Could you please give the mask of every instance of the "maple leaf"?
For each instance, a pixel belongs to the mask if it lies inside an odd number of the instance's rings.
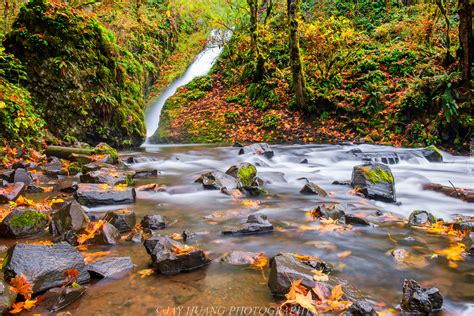
[[[36,299],[34,300],[27,299],[27,300],[23,302],[19,302],[15,303],[12,305],[12,309],[8,312],[11,314],[17,314],[23,311],[24,310],[30,311],[32,309],[36,306],[37,301]]]
[[[463,254],[465,254],[466,247],[464,244],[460,243],[456,243],[449,246],[448,248],[440,250],[436,250],[435,252],[439,255],[445,256],[449,261],[463,261],[465,260],[463,256]]]
[[[30,299],[32,294],[33,294],[32,288],[33,284],[29,282],[27,282],[23,274],[15,277],[10,280],[10,285],[12,286],[12,290],[17,293],[21,295],[26,299]]]
[[[63,273],[66,277],[65,284],[62,286],[64,287],[70,284],[75,283],[77,282],[79,273],[79,270],[75,269],[68,269],[63,272]]]
[[[263,253],[259,253],[255,258],[249,258],[251,259],[250,262],[251,267],[256,268],[262,269],[268,265],[269,261],[268,257],[266,257]]]
[[[99,220],[99,221],[91,223],[88,226],[85,230],[84,233],[78,235],[77,241],[80,245],[84,244],[87,241],[94,238],[97,231],[102,228],[102,226],[107,222],[104,220]]]
[[[181,246],[174,246],[172,247],[172,251],[175,252],[176,256],[183,256],[189,254],[189,253],[200,249],[186,245]]]
[[[329,281],[329,276],[321,271],[317,270],[311,270],[311,273],[313,273],[313,279],[316,281],[321,282],[325,282]]]

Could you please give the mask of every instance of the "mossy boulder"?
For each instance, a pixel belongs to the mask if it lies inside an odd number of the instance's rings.
[[[14,238],[23,238],[32,236],[43,232],[46,227],[48,223],[48,218],[46,214],[29,209],[15,209],[6,217],[4,219],[0,225],[0,233],[3,237]]]
[[[366,197],[372,199],[387,202],[396,202],[396,196],[395,191],[394,178],[389,167],[386,165],[378,163],[369,163],[362,165],[356,166],[353,168],[352,179],[352,186]]]
[[[253,180],[257,174],[257,170],[255,166],[250,163],[246,162],[237,165],[231,166],[226,172],[226,174],[230,175],[235,178],[239,179],[240,183],[241,181],[242,186],[251,186],[253,181]]]
[[[423,155],[428,161],[433,162],[443,162],[443,156],[441,152],[436,146],[432,145],[430,145],[422,150],[422,153]]]
[[[91,16],[86,16],[63,3],[50,3],[46,0],[32,0],[22,7],[10,33],[6,35],[4,45],[7,52],[12,54],[22,62],[29,77],[25,84],[33,99],[33,103],[44,119],[49,130],[59,138],[69,141],[83,141],[94,145],[104,141],[114,146],[131,145],[139,145],[144,139],[145,129],[143,108],[144,104],[142,86],[144,71],[142,66],[129,51],[120,48],[116,43],[115,36]]]

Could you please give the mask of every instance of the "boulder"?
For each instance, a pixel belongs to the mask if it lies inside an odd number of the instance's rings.
[[[328,219],[338,220],[342,218],[346,215],[345,212],[346,208],[344,205],[337,203],[323,203],[319,205],[316,208],[311,211],[311,214],[316,218],[322,217]]]
[[[135,169],[134,171],[135,173],[134,178],[143,178],[152,177],[156,177],[159,175],[159,171],[157,169],[149,168],[143,168],[139,169]]]
[[[101,162],[92,162],[87,164],[82,167],[82,173],[86,174],[90,172],[91,172],[105,168],[105,169],[112,168],[113,168],[113,165]]]
[[[244,235],[264,233],[273,232],[273,226],[267,219],[266,215],[256,213],[248,216],[246,223],[244,223],[234,228],[227,230],[222,231],[222,234],[227,235]]]
[[[55,313],[61,310],[70,305],[76,301],[84,295],[87,289],[85,286],[80,285],[73,287],[58,287],[50,289],[41,296],[41,300],[38,300],[37,308],[40,310],[44,310],[50,313]]]
[[[250,154],[263,155],[269,159],[270,159],[274,156],[274,152],[273,151],[267,143],[258,143],[254,144],[242,147],[239,151],[239,155],[246,154]]]
[[[237,165],[231,166],[226,172],[226,174],[231,176],[239,180],[242,186],[251,186],[254,178],[255,178],[257,174],[257,170],[255,166],[250,163],[246,162],[244,162]]]
[[[166,223],[163,217],[155,214],[156,215],[145,215],[140,224],[143,229],[149,229],[153,230],[162,229],[166,227]]]
[[[79,203],[74,200],[68,201],[62,205],[59,209],[52,213],[52,218],[50,226],[50,232],[54,235],[62,235],[69,231],[73,231],[75,232],[85,228],[89,225],[90,221],[89,217],[84,211],[82,207]]]
[[[32,209],[22,208],[16,208],[8,215],[4,218],[0,225],[0,233],[3,237],[12,238],[23,238],[32,236],[40,233],[44,231],[48,223],[48,218],[46,214]]]
[[[355,225],[366,226],[370,226],[370,223],[364,218],[358,216],[347,214],[344,217],[346,226],[347,225]]]
[[[127,209],[119,210],[111,211],[107,212],[103,219],[107,221],[117,228],[120,233],[127,232],[132,230],[136,224],[136,217],[135,212]]]
[[[12,169],[9,169],[5,170],[0,170],[0,180],[9,181],[12,174],[13,174],[14,170]]]
[[[40,170],[44,172],[44,174],[50,177],[57,177],[60,175],[68,175],[68,169],[66,165],[60,160],[56,157],[51,157],[50,161],[42,164],[40,166]]]
[[[233,265],[249,265],[256,260],[259,255],[259,253],[250,252],[244,251],[233,251],[233,252],[225,254],[221,259],[222,262]]]
[[[0,203],[7,203],[7,202],[16,200],[20,195],[24,194],[25,190],[28,186],[24,183],[20,182],[16,183],[8,183],[4,186],[0,188]]]
[[[10,309],[12,305],[15,301],[17,296],[17,293],[13,291],[9,285],[4,281],[0,279],[0,315],[6,315],[8,310],[10,310]]]
[[[78,188],[78,183],[77,179],[68,177],[69,178],[63,178],[58,180],[55,186],[55,190],[66,193],[74,193]]]
[[[87,265],[86,268],[90,273],[91,277],[108,278],[119,278],[124,276],[129,271],[133,270],[133,264],[130,257],[110,257],[100,260],[94,261]]]
[[[173,275],[182,272],[194,270],[204,266],[210,262],[203,250],[191,247],[174,240],[168,237],[158,236],[153,236],[144,242],[147,252],[151,255],[153,268],[164,275]]]
[[[236,189],[240,188],[240,182],[235,178],[220,171],[213,171],[202,174],[195,182],[201,183],[205,189],[212,190],[225,190],[229,192]]]
[[[120,170],[113,168],[101,168],[103,169],[96,170],[80,176],[80,181],[84,183],[104,183],[113,186],[120,184],[131,184],[133,181],[133,177],[136,173],[133,171],[126,171]]]
[[[426,211],[422,210],[416,210],[412,212],[411,212],[409,216],[408,223],[411,226],[430,226],[435,223],[436,223],[436,218],[430,213]]]
[[[141,163],[145,162],[158,161],[158,159],[154,157],[140,156],[132,156],[127,158],[126,163],[130,164]]]
[[[91,242],[94,244],[110,245],[114,245],[117,244],[120,239],[120,233],[118,229],[113,225],[108,222],[104,222],[95,234],[95,235]]]
[[[7,281],[16,276],[23,275],[27,281],[33,284],[32,291],[36,293],[64,285],[66,280],[65,271],[73,269],[78,271],[77,283],[83,283],[88,282],[90,278],[85,268],[84,259],[81,253],[69,244],[62,242],[51,245],[29,244],[19,243],[11,247],[8,252],[4,265],[5,277]]]
[[[407,312],[423,314],[429,314],[441,308],[443,303],[443,298],[442,296],[437,288],[425,288],[421,286],[414,280],[405,280],[403,285],[403,289],[401,305],[402,310]]]
[[[318,195],[324,197],[328,195],[326,191],[314,183],[312,182],[308,182],[308,183],[304,185],[302,189],[301,188],[300,193],[305,194]]]
[[[125,204],[130,204],[135,202],[136,198],[136,193],[134,188],[126,187],[128,188],[122,188],[110,187],[107,185],[104,186],[99,184],[79,184],[78,189],[75,193],[75,197],[81,205],[90,206],[110,205]]]
[[[9,182],[12,183],[21,182],[28,186],[33,183],[33,180],[30,174],[27,170],[22,168],[17,168],[19,169],[15,169],[13,173],[10,176]]]
[[[352,174],[352,186],[367,198],[387,202],[396,202],[396,196],[393,176],[389,167],[383,164],[377,163],[369,163],[364,165],[354,166]]]
[[[422,154],[428,161],[433,162],[443,162],[443,156],[441,152],[436,146],[432,145],[427,147],[422,150]]]
[[[355,302],[348,308],[349,315],[353,315],[374,316],[378,315],[378,314],[374,306],[369,302],[365,300],[359,300]]]

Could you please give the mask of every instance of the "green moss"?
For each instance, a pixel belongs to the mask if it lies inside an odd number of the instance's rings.
[[[382,182],[393,183],[394,181],[392,174],[382,169],[377,167],[376,170],[373,170],[368,167],[364,167],[365,168],[362,168],[363,172],[367,178],[371,183],[380,183]]]
[[[47,217],[45,213],[39,212],[28,210],[30,211],[26,211],[19,215],[12,218],[9,222],[12,227],[30,227],[35,226],[47,221]]]
[[[257,172],[256,168],[252,165],[247,165],[249,166],[244,166],[240,167],[237,174],[238,174],[238,178],[240,179],[243,186],[250,186],[254,177],[256,176]]]
[[[431,145],[427,147],[426,146],[425,150],[432,151],[436,152],[440,157],[442,157],[442,153],[441,152],[436,146],[432,145]]]
[[[69,173],[73,175],[74,175],[82,171],[82,167],[80,163],[76,162],[72,162],[69,166]]]

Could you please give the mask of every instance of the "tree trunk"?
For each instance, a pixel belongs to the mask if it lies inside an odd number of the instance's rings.
[[[470,0],[459,0],[458,5],[458,12],[460,20],[459,29],[459,38],[461,46],[461,62],[463,79],[463,83],[466,88],[470,89],[470,82],[472,78],[471,70],[473,61],[473,53],[472,30],[472,5],[470,4]]]
[[[258,26],[258,0],[247,0],[250,10],[250,26],[251,44],[251,48],[253,59],[255,63],[254,76],[254,81],[258,82],[263,79],[264,71],[264,58],[259,49],[258,44],[258,32],[257,34]]]
[[[289,30],[289,40],[290,58],[290,62],[292,70],[293,78],[293,86],[295,94],[296,102],[299,109],[304,110],[306,105],[305,98],[305,82],[302,63],[300,53],[299,39],[298,32],[298,20],[300,17],[300,0],[287,0],[287,10]]]

